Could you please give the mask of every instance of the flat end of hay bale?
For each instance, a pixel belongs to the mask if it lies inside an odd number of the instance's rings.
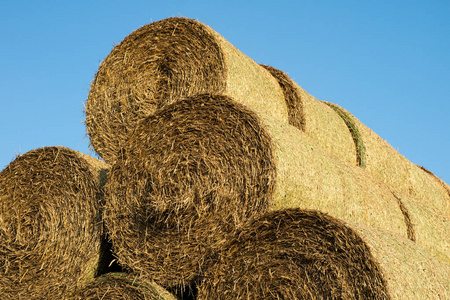
[[[140,28],[130,34],[112,50],[100,66],[91,87],[86,104],[86,126],[92,147],[106,162],[112,163],[123,143],[139,121],[143,119],[165,105],[179,98],[207,92],[220,93],[225,90],[226,78],[223,54],[215,39],[210,33],[206,26],[197,21],[186,18],[174,17],[151,23]]]
[[[93,277],[96,271],[99,252],[100,236],[99,187],[96,174],[91,171],[98,168],[91,165],[79,152],[63,147],[44,147],[23,154],[10,163],[0,174],[0,241],[0,268],[2,275],[0,279],[0,298],[7,299],[20,296],[26,298],[37,295],[42,298],[57,298],[63,292],[74,288],[85,280]]]
[[[385,280],[380,269],[364,241],[351,229],[339,220],[317,211],[294,209],[288,209],[268,213],[250,222],[219,251],[217,262],[208,268],[199,289],[198,299],[218,299],[225,295],[231,299],[389,299]]]
[[[114,250],[122,263],[166,286],[185,285],[196,276],[210,254],[211,249],[223,243],[224,237],[247,218],[268,209],[273,192],[276,177],[270,138],[261,126],[257,116],[238,103],[225,96],[199,95],[169,105],[143,121],[128,141],[128,150],[123,153],[112,168],[106,190],[106,207],[105,220],[114,242]]]

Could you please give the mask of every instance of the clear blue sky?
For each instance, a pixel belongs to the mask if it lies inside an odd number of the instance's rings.
[[[319,99],[336,103],[348,110],[410,160],[429,169],[450,184],[450,0],[369,1],[243,1],[186,0],[182,1],[14,1],[0,0],[0,170],[18,154],[43,146],[61,145],[89,154],[84,124],[83,105],[87,98],[90,84],[100,63],[117,43],[134,30],[148,23],[173,16],[190,17],[209,25],[256,62],[271,65],[286,72],[308,92]]]

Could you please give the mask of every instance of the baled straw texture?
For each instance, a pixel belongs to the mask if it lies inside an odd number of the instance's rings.
[[[385,276],[389,293],[393,299],[450,299],[450,265],[446,262],[441,261],[418,245],[410,240],[401,237],[397,235],[358,224],[352,223],[347,223],[351,228],[355,230],[366,243],[380,266]]]
[[[298,128],[306,133],[322,147],[327,153],[336,157],[353,165],[358,165],[358,150],[355,146],[354,140],[348,130],[348,126],[335,111],[308,93],[289,77],[286,73],[271,66],[262,65],[276,78],[284,93],[285,101],[288,107],[289,115],[289,124]]]
[[[387,289],[387,283],[378,264],[372,255],[369,248],[356,232],[339,220],[317,211],[294,209],[289,209],[268,213],[246,224],[220,251],[217,261],[208,268],[199,289],[198,300],[216,299],[221,300],[260,299],[264,300],[279,299],[390,299]]]
[[[140,273],[146,273],[157,282],[167,286],[184,285],[195,278],[208,255],[209,246],[222,242],[220,232],[231,232],[236,224],[255,213],[265,211],[274,188],[275,169],[269,137],[260,127],[256,116],[236,109],[236,104],[224,96],[201,96],[191,101],[181,101],[168,106],[144,121],[128,141],[130,149],[121,155],[112,168],[106,189],[105,221],[114,244],[114,250],[120,261]]]
[[[30,151],[18,157],[7,166],[0,174],[0,273],[0,299],[58,299],[95,275],[100,253],[101,234],[100,219],[100,187],[98,179],[99,172],[108,166],[98,160],[70,149],[61,147],[45,147]]]
[[[260,117],[242,105],[225,96],[199,95],[169,105],[141,123],[128,141],[128,150],[124,151],[112,168],[106,189],[105,221],[112,238],[115,252],[121,263],[165,286],[185,284],[196,278],[202,271],[202,267],[214,250],[220,247],[231,232],[249,218],[271,210],[292,207],[317,209],[337,217],[385,229],[407,237],[411,224],[407,224],[407,210],[401,208],[398,200],[387,186],[373,178],[361,168],[343,163],[328,156],[302,132],[296,128],[268,117]]]
[[[86,125],[92,147],[106,162],[112,163],[123,144],[138,122],[165,105],[183,97],[204,93],[226,94],[241,100],[253,109],[271,113],[274,117],[287,122],[288,115],[283,93],[276,80],[263,68],[242,53],[208,26],[194,20],[176,17],[154,22],[137,29],[116,46],[101,64],[93,82],[86,104]]]
[[[403,193],[431,204],[443,212],[446,216],[450,218],[450,186],[434,176],[431,172],[415,165],[393,148],[389,144],[347,111],[335,104],[318,100],[304,90],[285,73],[270,66],[264,66],[278,81],[283,90],[286,102],[289,109],[289,123],[303,130],[328,153],[345,161],[365,168],[379,179]]]
[[[72,295],[68,300],[119,300],[176,300],[177,298],[160,286],[153,282],[147,282],[134,276],[124,273],[108,273],[99,277],[98,277]]]
[[[413,240],[422,247],[422,248],[442,261],[450,264],[450,220],[446,217],[438,210],[432,206],[419,200],[395,191],[393,193],[399,200],[406,210],[414,232],[414,236]]]
[[[441,262],[409,240],[377,229],[337,219],[317,211],[294,209],[288,209],[268,213],[246,224],[219,252],[217,261],[209,267],[199,288],[198,299],[381,299],[448,299],[450,290],[450,265]]]
[[[450,196],[448,192],[448,185],[427,172],[407,159],[374,132],[363,124],[349,112],[335,104],[327,103],[331,106],[340,111],[345,115],[347,120],[352,123],[354,127],[359,133],[360,139],[363,141],[365,149],[365,168],[376,177],[391,186],[396,190],[417,199],[419,199],[441,211],[444,216],[450,219]]]

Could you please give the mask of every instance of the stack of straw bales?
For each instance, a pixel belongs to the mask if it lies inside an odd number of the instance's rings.
[[[113,250],[120,264],[140,274],[141,278],[172,288],[199,284],[199,299],[375,298],[384,299],[424,295],[444,298],[450,290],[444,277],[449,271],[449,224],[450,188],[431,173],[411,163],[349,113],[335,104],[318,100],[307,93],[285,73],[270,66],[256,64],[208,26],[188,18],[169,18],[144,26],[132,33],[116,46],[100,66],[92,85],[86,105],[86,124],[93,148],[112,166],[105,189],[105,224],[113,244]]]
[[[101,64],[92,84],[86,104],[86,127],[93,149],[103,158],[104,162],[63,147],[46,147],[21,155],[0,173],[0,272],[0,299],[150,299],[187,299],[410,299],[415,298],[450,299],[450,187],[423,167],[414,165],[347,111],[335,104],[317,100],[306,92],[285,73],[270,66],[255,63],[208,26],[188,18],[169,18],[140,27],[117,45]]]

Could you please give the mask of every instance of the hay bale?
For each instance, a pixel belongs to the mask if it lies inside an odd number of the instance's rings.
[[[390,299],[386,281],[378,264],[372,255],[369,248],[356,232],[339,220],[317,211],[293,209],[270,212],[254,220],[245,226],[219,251],[217,262],[208,268],[199,289],[198,299],[337,299]]]
[[[289,120],[290,124],[302,129],[328,153],[351,164],[355,164],[367,169],[382,181],[392,186],[397,190],[412,197],[420,199],[428,203],[432,203],[437,208],[442,210],[446,216],[450,218],[450,187],[428,171],[415,165],[393,148],[385,141],[362,123],[346,110],[333,103],[318,100],[310,95],[295,82],[285,73],[270,66],[264,66],[278,81],[284,92],[285,99],[289,109]]]
[[[62,147],[45,147],[30,151],[16,158],[0,174],[0,247],[0,299],[55,299],[93,277],[96,273],[100,254],[101,235],[100,218],[100,191],[99,176],[107,166],[99,160],[70,149]]]
[[[419,199],[441,211],[446,218],[450,218],[450,197],[448,185],[440,181],[418,166],[414,164],[397,151],[378,135],[359,121],[359,120],[346,110],[334,104],[329,104],[340,111],[353,125],[359,133],[360,138],[363,142],[365,147],[365,168],[376,177],[391,186],[396,190],[414,198]]]
[[[177,17],[162,20],[143,26],[130,34],[112,50],[100,66],[91,87],[86,104],[86,125],[92,147],[107,162],[112,162],[126,139],[138,122],[165,105],[183,97],[204,93],[226,94],[241,100],[254,110],[268,112],[280,120],[288,121],[287,109],[281,89],[271,74],[242,53],[211,28],[195,20]]]
[[[412,241],[384,231],[353,223],[348,223],[349,226],[356,231],[367,244],[378,263],[381,267],[386,279],[389,293],[393,299],[450,299],[450,266],[448,262],[444,262],[439,260],[434,256]]]
[[[350,224],[317,211],[294,209],[289,209],[268,213],[246,224],[218,253],[218,260],[208,268],[199,289],[198,299],[447,299],[450,291],[449,266],[436,260],[411,241],[373,228]]]
[[[105,299],[114,300],[124,299],[133,300],[176,300],[176,297],[160,286],[153,282],[147,282],[139,278],[140,277],[124,273],[108,273],[96,278],[84,287],[80,289],[68,298],[68,300],[101,300]]]
[[[399,199],[406,210],[414,231],[414,241],[422,247],[422,248],[442,261],[450,264],[450,220],[442,214],[442,212],[423,201],[413,198],[398,192],[394,192],[394,195]]]
[[[289,124],[298,128],[306,133],[322,147],[328,154],[336,157],[353,165],[359,165],[358,159],[358,150],[355,146],[354,140],[348,130],[348,124],[344,122],[342,118],[332,109],[308,93],[295,82],[284,72],[270,66],[262,65],[276,78],[284,93],[285,100],[287,104],[289,113]]]
[[[249,218],[271,210],[292,207],[317,209],[337,217],[385,229],[407,237],[408,231],[404,216],[398,201],[389,188],[359,167],[349,165],[328,156],[305,134],[296,128],[268,117],[258,116],[243,105],[226,96],[200,95],[170,104],[139,124],[134,133],[128,140],[128,148],[121,153],[111,170],[106,189],[105,222],[113,240],[113,248],[121,263],[165,286],[185,285],[197,277],[214,249],[220,248],[229,234]]]

